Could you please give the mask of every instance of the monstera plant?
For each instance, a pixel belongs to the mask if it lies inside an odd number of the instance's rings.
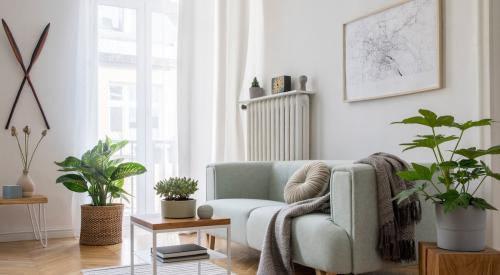
[[[486,156],[500,154],[500,145],[484,149],[479,149],[475,147],[462,148],[461,143],[466,132],[473,128],[489,126],[494,122],[490,119],[483,119],[475,121],[457,122],[453,116],[449,115],[439,116],[430,110],[420,109],[419,115],[407,118],[393,123],[423,126],[429,131],[422,135],[417,135],[415,139],[408,143],[403,143],[404,151],[416,149],[426,149],[435,161],[428,165],[412,163],[412,170],[398,172],[399,177],[408,181],[416,181],[415,187],[399,193],[394,199],[400,202],[415,194],[421,195],[427,200],[433,201],[436,207],[438,242],[439,247],[452,250],[463,250],[468,251],[483,250],[485,242],[485,209],[497,210],[484,199],[478,196],[478,192],[487,179],[500,180],[500,174],[492,171],[482,158]],[[446,134],[438,133],[438,130],[447,128]],[[447,134],[454,129],[458,134]]]
[[[125,178],[145,173],[146,169],[143,165],[133,162],[125,162],[120,158],[112,158],[113,155],[127,145],[128,141],[122,141],[114,143],[108,137],[104,140],[99,140],[97,145],[92,149],[87,151],[79,158],[71,156],[60,162],[54,163],[61,168],[57,171],[65,172],[67,173],[57,178],[56,183],[61,183],[68,189],[74,192],[83,193],[88,193],[92,202],[90,205],[82,205],[82,226],[80,238],[80,243],[95,245],[112,244],[121,242],[121,223],[123,212],[123,204],[113,203],[113,199],[122,198],[127,201],[129,194],[123,189]],[[103,221],[107,221],[109,226],[96,225]],[[118,236],[111,232],[120,232]]]

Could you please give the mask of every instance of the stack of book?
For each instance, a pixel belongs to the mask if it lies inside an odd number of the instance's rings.
[[[156,256],[158,261],[164,263],[169,263],[183,261],[200,260],[210,258],[206,248],[195,244],[181,244],[183,245],[178,245],[158,247]]]

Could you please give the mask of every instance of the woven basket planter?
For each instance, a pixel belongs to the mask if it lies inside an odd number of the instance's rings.
[[[80,244],[87,245],[93,245],[97,246],[117,244],[122,242],[122,230],[123,204],[114,204],[107,206],[94,206],[86,204],[88,205],[81,205],[81,221]]]

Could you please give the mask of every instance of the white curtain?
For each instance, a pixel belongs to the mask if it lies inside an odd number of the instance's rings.
[[[244,135],[244,121],[238,103],[239,99],[247,96],[251,80],[255,75],[262,80],[262,54],[263,30],[262,0],[216,0],[215,19],[215,57],[214,80],[214,140],[212,156],[214,162],[244,160],[245,156]]]
[[[76,73],[75,94],[73,106],[75,106],[76,119],[75,124],[79,126],[75,127],[76,130],[73,134],[73,154],[78,158],[86,149],[90,148],[97,139],[97,105],[96,92],[92,89],[96,89],[96,72],[97,66],[96,47],[93,40],[95,30],[91,27],[91,23],[96,13],[94,9],[95,5],[93,0],[79,0],[78,36],[78,44],[76,59]],[[79,237],[80,231],[80,205],[90,203],[90,199],[87,193],[79,193],[73,192],[72,209],[72,222],[74,235]]]

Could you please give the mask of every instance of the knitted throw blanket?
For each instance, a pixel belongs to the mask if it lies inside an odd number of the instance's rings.
[[[421,208],[418,196],[413,196],[397,205],[397,201],[391,201],[392,198],[402,191],[413,187],[413,183],[405,181],[399,178],[396,173],[408,169],[409,165],[398,157],[387,153],[376,153],[368,157],[357,162],[371,165],[375,170],[376,176],[377,188],[379,232],[378,247],[378,251],[383,259],[397,262],[402,261],[413,261],[416,259],[415,236],[415,224],[419,222],[421,218]]]
[[[329,193],[321,197],[304,200],[285,206],[273,215],[267,230],[261,254],[257,275],[287,275],[294,274],[291,249],[291,226],[292,218],[308,214],[317,211],[328,212],[329,209],[330,195]]]

